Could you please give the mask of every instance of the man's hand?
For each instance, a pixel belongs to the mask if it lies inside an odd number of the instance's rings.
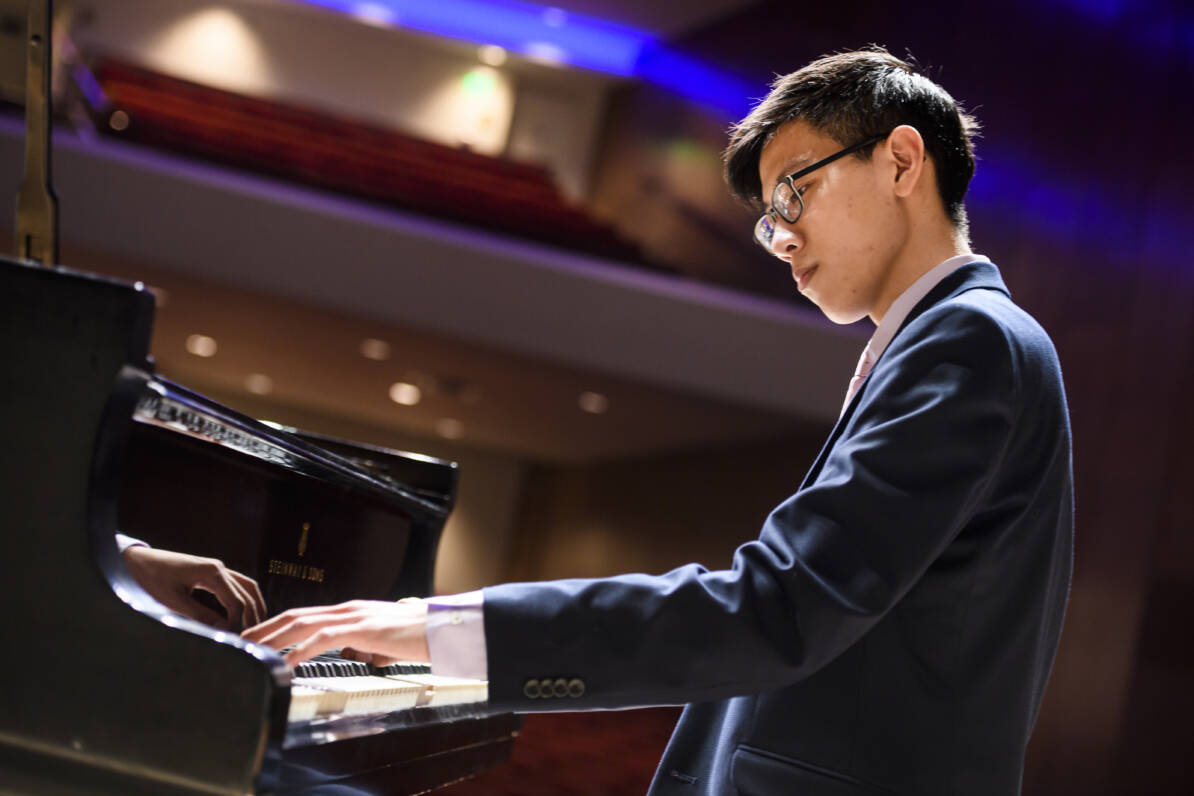
[[[236,631],[260,622],[266,617],[266,606],[258,585],[253,579],[227,567],[220,560],[136,545],[126,548],[122,555],[127,568],[142,588],[163,605],[179,614],[221,629]],[[211,593],[227,613],[227,619],[197,601],[191,592],[198,587]]]
[[[280,649],[294,644],[294,648],[286,657],[286,663],[291,666],[331,649],[352,648],[354,658],[371,660],[375,665],[382,666],[398,661],[428,662],[430,658],[426,637],[426,603],[417,599],[405,599],[398,602],[358,600],[335,605],[292,609],[242,633],[246,639]]]

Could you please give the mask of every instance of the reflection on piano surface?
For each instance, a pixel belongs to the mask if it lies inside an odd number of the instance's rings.
[[[210,793],[419,793],[468,776],[508,757],[519,720],[486,710],[486,683],[435,676],[419,663],[377,668],[328,653],[290,673],[275,652],[166,611],[146,595],[123,569],[113,538],[116,529],[161,548],[216,558],[259,581],[270,615],[298,606],[430,594],[438,539],[455,494],[455,466],[435,459],[334,441],[261,424],[153,375],[147,352],[153,301],[138,286],[0,259],[0,361],[7,385],[3,392],[3,498],[0,509],[10,567],[2,588],[10,606],[36,604],[3,622],[4,649],[24,649],[27,659],[47,661],[31,679],[11,655],[0,667],[8,682],[29,682],[6,697],[0,715],[0,781],[15,792]]]

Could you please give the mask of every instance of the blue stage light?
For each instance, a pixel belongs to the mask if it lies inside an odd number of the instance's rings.
[[[1015,219],[1016,224],[1034,231],[1035,235],[1076,252],[1088,252],[1112,262],[1147,262],[1151,267],[1187,270],[1188,254],[1194,247],[1194,230],[1184,217],[1183,202],[1157,194],[1126,202],[1096,177],[1061,179],[1050,175],[1047,165],[1027,151],[987,144],[979,146],[980,161],[966,200],[975,215],[989,213]]]
[[[1153,59],[1162,58],[1183,62],[1187,68],[1194,66],[1194,8],[1188,3],[1175,3],[1170,0],[1035,0],[1032,4],[1035,13],[1052,10],[1072,12],[1091,24],[1111,33],[1119,40],[1146,51],[1148,57]]]
[[[560,10],[508,0],[301,0],[306,3],[322,6],[348,15],[478,44],[493,44],[527,56],[622,76],[632,76],[641,51],[654,40],[650,34],[592,18],[565,13]]]
[[[482,45],[495,45],[534,59],[551,61],[624,77],[636,77],[666,88],[732,121],[748,112],[752,98],[766,93],[765,86],[755,85],[667,47],[649,33],[556,9],[512,0],[300,0],[377,24],[387,24]]]
[[[736,121],[746,115],[752,106],[767,93],[767,86],[750,82],[683,54],[663,47],[645,47],[637,66],[635,74],[643,79],[665,88],[728,119]]]

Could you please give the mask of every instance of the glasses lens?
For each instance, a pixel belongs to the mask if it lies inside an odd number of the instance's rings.
[[[756,241],[765,248],[770,248],[770,246],[774,231],[774,226],[770,216],[765,214],[759,218],[756,224],[754,233]]]
[[[798,219],[803,208],[800,197],[786,180],[777,185],[772,197],[772,207],[787,223],[795,223]]]

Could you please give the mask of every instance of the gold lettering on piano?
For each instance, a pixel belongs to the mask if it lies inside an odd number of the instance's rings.
[[[268,562],[267,574],[274,575],[321,583],[325,580],[325,569],[310,565],[272,559]]]
[[[304,522],[301,527],[301,533],[298,545],[298,556],[303,557],[307,548],[310,527],[310,523]]]

